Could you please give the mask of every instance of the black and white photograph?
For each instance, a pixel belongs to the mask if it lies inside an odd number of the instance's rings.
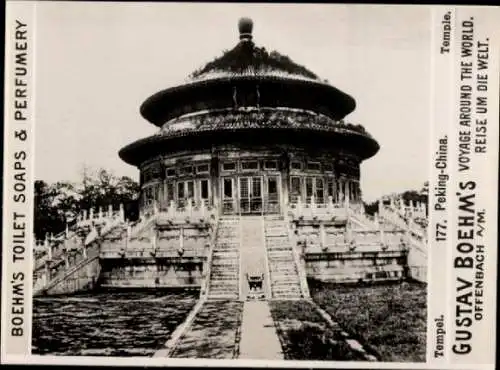
[[[432,135],[433,42],[432,13],[428,7],[405,5],[304,4],[37,2],[31,49],[33,134],[32,181],[32,246],[30,302],[30,355],[45,358],[110,358],[133,358],[136,366],[146,357],[168,364],[175,359],[235,360],[234,365],[246,364],[238,360],[264,360],[268,363],[298,364],[313,361],[380,364],[385,363],[426,364],[444,339],[439,330],[437,343],[428,343],[429,327],[446,327],[428,314],[429,221],[434,208],[429,203],[430,193],[440,192],[430,182],[437,144]],[[440,142],[441,158],[447,159],[447,146]]]

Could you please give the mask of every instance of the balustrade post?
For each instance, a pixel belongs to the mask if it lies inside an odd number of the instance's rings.
[[[301,197],[299,195],[296,206],[297,212],[298,213],[297,217],[301,215],[302,215],[303,208],[302,203]]]
[[[181,226],[179,232],[180,232],[179,239],[179,250],[184,250],[184,227]]]
[[[324,225],[322,222],[320,225],[320,231],[319,229],[320,235],[320,239],[321,247],[322,249],[326,247],[326,238]]]
[[[201,202],[200,206],[201,212],[201,216],[204,220],[205,217],[206,209],[205,203],[202,199]]]
[[[103,211],[101,206],[99,206],[98,209],[98,219],[102,219],[103,217]]]
[[[114,205],[110,204],[108,206],[108,213],[107,217],[110,218],[114,217],[113,216],[113,206]]]
[[[87,209],[84,209],[83,212],[83,217],[82,221],[87,220],[88,216],[88,212]]]
[[[187,212],[189,217],[192,218],[192,210],[193,212],[192,200],[190,197],[187,201]]]
[[[51,243],[47,241],[47,238],[44,244],[46,245],[49,261],[50,260],[52,260],[53,256],[52,251],[52,247]]]
[[[44,286],[47,282],[48,281],[50,281],[51,277],[51,271],[48,260],[46,261],[44,265],[44,269],[45,273],[42,275],[47,278],[46,279],[43,284]]]
[[[153,227],[152,230],[152,247],[153,251],[155,251],[157,247],[157,229]]]
[[[120,203],[119,208],[119,214],[120,220],[125,221],[125,216],[124,207],[123,203]]]
[[[312,215],[314,216],[316,212],[316,200],[314,195],[312,195],[310,199],[310,206]]]
[[[328,209],[330,213],[333,213],[334,207],[333,201],[333,197],[331,196],[332,195],[328,196]]]
[[[94,209],[92,208],[90,208],[89,213],[89,219],[93,219],[94,217]]]
[[[65,233],[65,237],[68,238],[69,232],[69,227],[67,222],[66,221]]]
[[[175,202],[174,200],[170,200],[168,212],[170,218],[173,219],[175,216],[175,212],[176,208],[175,206]]]

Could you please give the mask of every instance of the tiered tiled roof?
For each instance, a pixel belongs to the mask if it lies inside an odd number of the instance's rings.
[[[279,77],[296,78],[309,80],[320,81],[318,76],[303,66],[295,63],[287,56],[283,55],[276,51],[269,52],[263,47],[258,47],[251,41],[240,41],[235,47],[193,73],[189,76],[191,80],[200,80],[216,78],[254,75],[256,76],[273,75]]]

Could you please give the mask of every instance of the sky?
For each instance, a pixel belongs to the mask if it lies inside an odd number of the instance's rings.
[[[429,114],[430,68],[430,7],[403,5],[398,6],[325,4],[249,4],[52,2],[38,2],[36,6],[35,95],[36,178],[49,182],[62,181],[80,181],[84,167],[109,169],[118,176],[126,175],[138,180],[138,169],[122,161],[118,155],[119,149],[133,141],[154,134],[158,129],[140,116],[139,108],[143,101],[158,91],[182,83],[189,74],[237,44],[238,38],[237,22],[243,16],[252,18],[254,23],[253,39],[256,44],[286,55],[356,99],[357,109],[345,118],[347,122],[363,125],[381,145],[380,151],[361,165],[361,186],[365,202],[390,193],[421,188],[429,176],[430,150]]]

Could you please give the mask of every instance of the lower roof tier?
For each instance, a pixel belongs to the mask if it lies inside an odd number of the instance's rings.
[[[372,156],[379,150],[379,145],[371,135],[362,126],[336,121],[325,115],[312,111],[282,107],[277,108],[261,107],[229,108],[198,112],[181,116],[171,120],[164,124],[156,135],[144,138],[130,144],[120,150],[119,154],[122,159],[128,163],[138,166],[145,161],[159,155],[174,153],[180,151],[209,149],[213,145],[240,144],[251,147],[256,145],[272,147],[276,145],[339,150],[351,153],[363,160]]]
[[[311,129],[307,128],[271,127],[248,128],[244,127],[227,127],[223,126],[216,129],[202,130],[204,129],[175,131],[168,134],[158,134],[138,140],[126,146],[119,151],[119,155],[125,162],[139,167],[143,163],[158,156],[180,152],[210,149],[218,146],[235,144],[247,147],[268,147],[272,148],[279,147],[284,148],[288,146],[314,150],[321,149],[351,153],[363,160],[375,155],[380,148],[378,143],[370,136],[345,127],[328,127]]]

